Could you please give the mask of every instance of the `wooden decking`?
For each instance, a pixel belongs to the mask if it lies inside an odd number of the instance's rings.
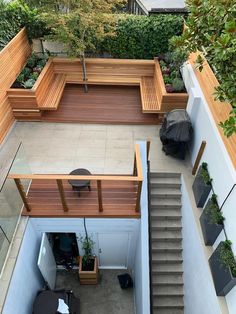
[[[59,122],[97,123],[126,124],[157,124],[162,122],[162,114],[143,114],[142,111],[140,89],[138,86],[117,86],[89,85],[89,92],[85,94],[83,85],[73,84],[67,84],[62,97],[57,111],[44,112],[42,116],[42,121]]]
[[[91,181],[91,192],[86,188],[80,191],[80,197],[77,192],[73,190],[67,181],[63,182],[65,197],[67,201],[68,208],[68,212],[64,212],[63,209],[57,185],[55,180],[50,180],[45,183],[45,180],[33,180],[28,195],[28,202],[31,208],[31,212],[27,212],[24,208],[23,215],[34,217],[88,217],[133,218],[140,218],[140,213],[135,210],[137,194],[137,182],[123,181],[106,181],[102,182],[103,211],[99,213],[98,196],[97,186],[95,181]]]

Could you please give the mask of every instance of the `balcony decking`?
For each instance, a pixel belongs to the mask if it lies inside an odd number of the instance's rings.
[[[123,181],[106,181],[102,182],[103,211],[99,213],[98,194],[97,186],[95,181],[91,181],[91,192],[86,188],[82,189],[79,197],[78,192],[73,190],[67,181],[63,182],[65,196],[67,203],[68,211],[64,213],[56,181],[52,180],[45,182],[45,180],[33,180],[27,198],[32,211],[28,212],[25,208],[21,214],[32,217],[101,217],[112,218],[140,218],[140,213],[136,212],[135,210],[137,194],[137,182]]]
[[[154,113],[146,114],[142,113],[140,90],[139,86],[130,86],[88,85],[89,91],[85,94],[83,85],[74,84],[67,84],[64,90],[62,98],[57,111],[45,111],[42,115],[42,121],[57,122],[95,123],[126,124],[160,124],[163,115]]]

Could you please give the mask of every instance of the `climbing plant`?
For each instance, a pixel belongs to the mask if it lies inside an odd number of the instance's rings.
[[[181,36],[176,36],[171,40],[171,44],[178,48],[180,47],[189,53],[199,51],[206,57],[219,81],[220,85],[216,89],[215,94],[215,98],[222,102],[228,102],[232,105],[232,110],[229,117],[226,121],[221,121],[220,126],[224,129],[224,134],[228,137],[236,132],[236,52],[236,4],[235,0],[186,0],[190,13],[186,22],[186,29]],[[200,72],[204,65],[203,58],[199,55],[197,62]]]

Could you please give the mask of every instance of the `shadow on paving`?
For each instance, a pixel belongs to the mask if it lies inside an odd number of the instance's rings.
[[[75,296],[80,298],[81,306],[81,314],[103,314],[107,313],[112,314],[130,314],[134,313],[133,294],[133,289],[131,288],[124,290],[121,289],[117,277],[117,275],[127,272],[124,270],[100,270],[99,284],[95,286],[84,285],[80,285],[78,276],[77,271],[74,270],[69,272],[62,270],[64,271],[57,271],[56,289],[63,288],[73,290]]]

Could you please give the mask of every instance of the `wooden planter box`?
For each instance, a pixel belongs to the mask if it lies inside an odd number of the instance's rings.
[[[201,208],[203,207],[212,188],[211,184],[206,184],[201,174],[202,166],[200,166],[193,183],[192,187],[196,204],[196,206]]]
[[[159,104],[160,104],[160,110],[163,112],[168,112],[174,109],[185,109],[187,105],[188,99],[188,94],[186,93],[167,93],[165,86],[161,69],[159,63],[157,59],[155,59],[155,66],[154,79],[156,88],[156,92]]]
[[[211,199],[209,199],[200,217],[200,222],[204,239],[204,242],[206,246],[212,246],[223,228],[223,225],[221,224],[215,224],[210,222],[210,219],[208,214],[207,213],[209,207],[211,202]]]
[[[30,121],[35,120],[40,120],[41,115],[40,106],[42,106],[45,96],[45,92],[47,89],[53,78],[53,64],[52,59],[49,59],[40,74],[37,80],[34,85],[31,89],[11,88],[7,90],[7,96],[13,110],[13,113],[15,117],[21,120],[27,120],[28,117],[31,117]]]
[[[94,257],[94,267],[93,271],[83,271],[82,268],[82,261],[83,257],[81,255],[79,263],[79,274],[80,284],[83,285],[94,285],[98,284],[98,266],[97,257]]]
[[[234,277],[233,276],[229,267],[226,267],[220,263],[220,254],[219,254],[221,246],[223,245],[223,242],[220,242],[220,243],[209,259],[209,263],[214,283],[217,296],[225,296],[236,284],[236,278]]]

